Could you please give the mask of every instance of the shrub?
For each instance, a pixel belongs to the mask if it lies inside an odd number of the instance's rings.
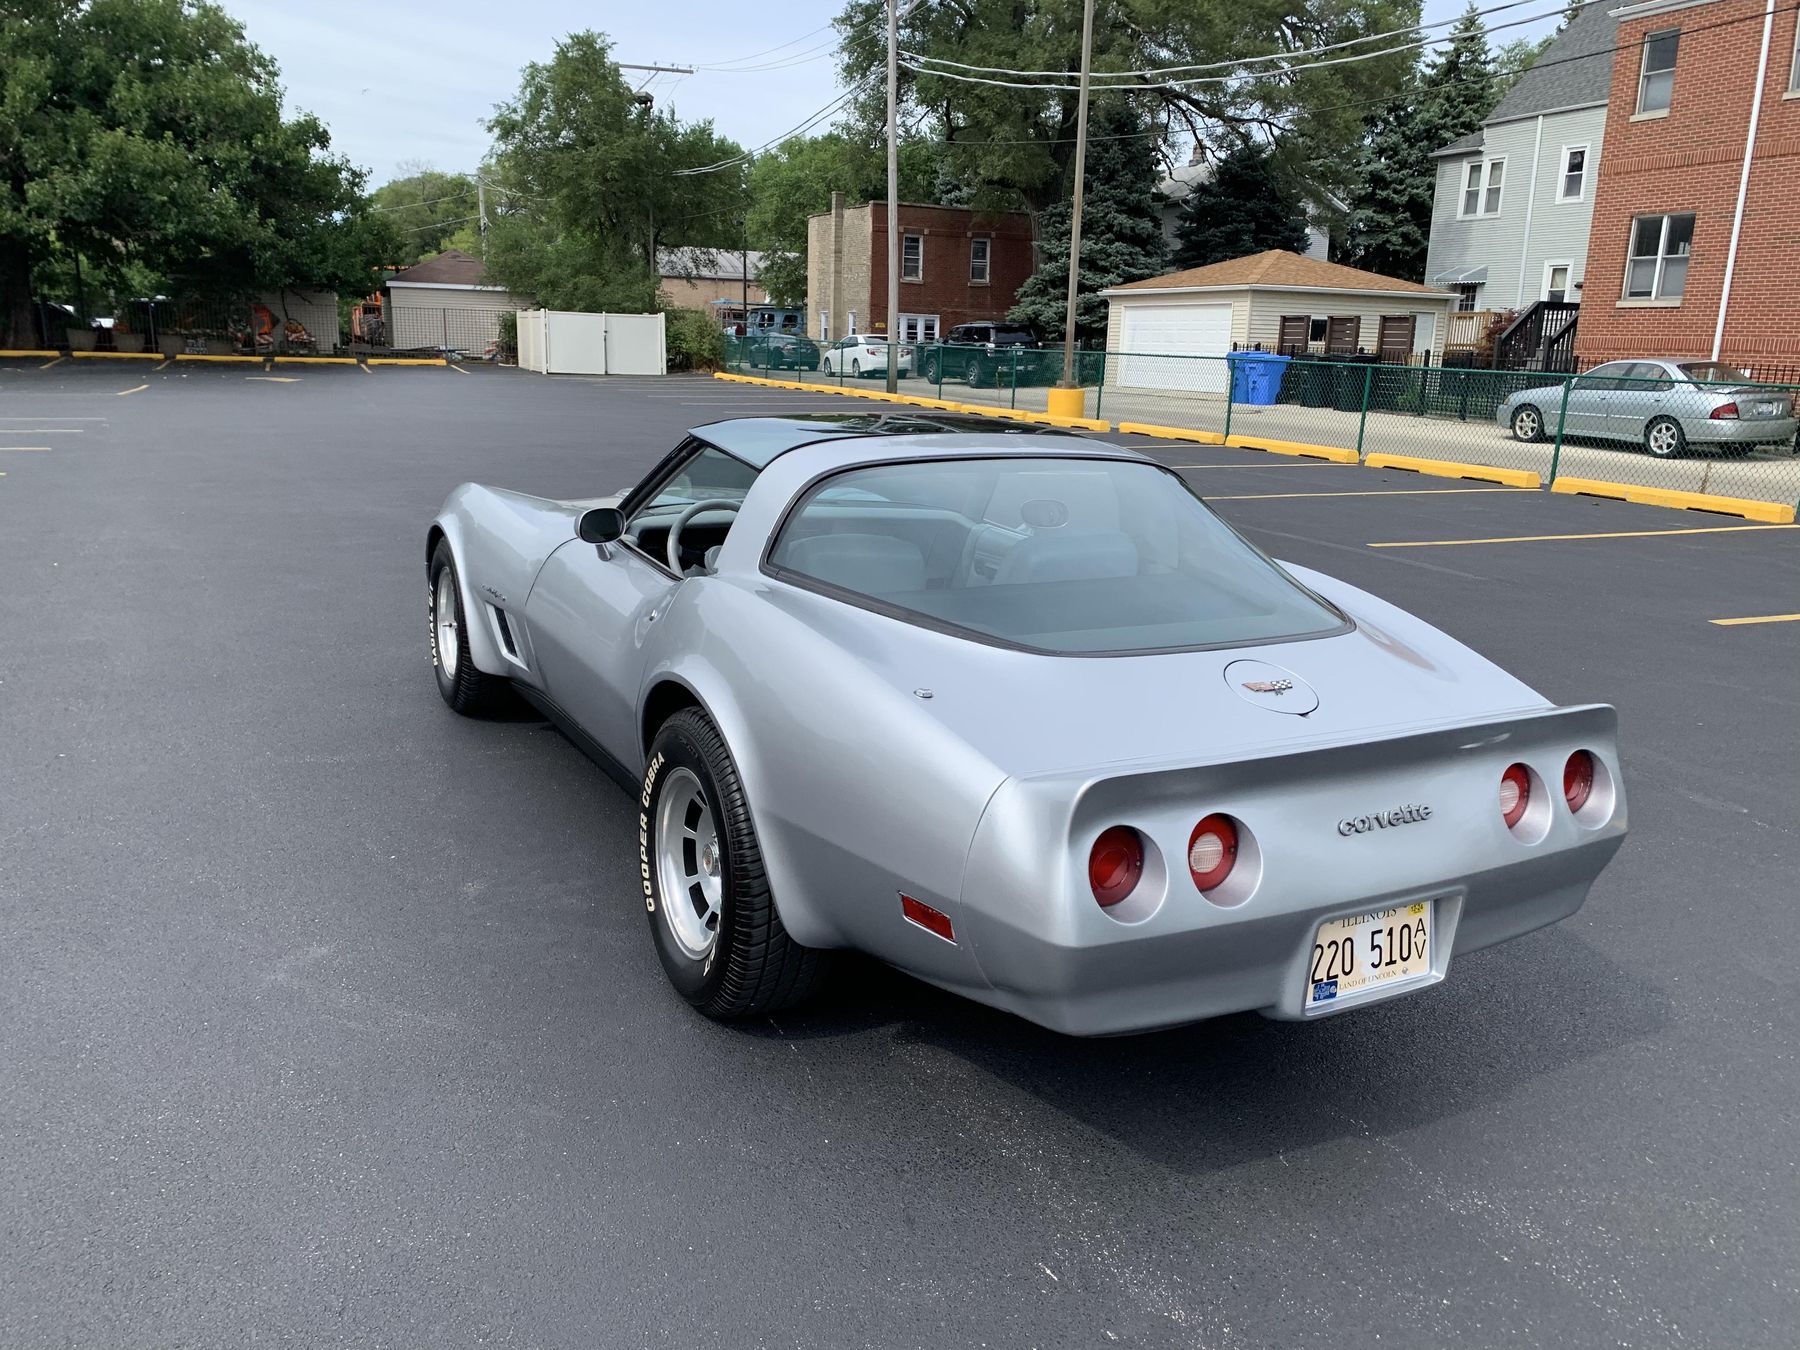
[[[669,370],[716,370],[722,363],[725,347],[724,332],[715,317],[700,310],[677,308],[666,311],[666,343]]]

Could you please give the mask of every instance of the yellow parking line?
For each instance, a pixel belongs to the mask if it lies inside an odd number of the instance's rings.
[[[161,370],[168,366],[171,362],[172,358],[163,360],[158,366],[152,368],[153,373]]]
[[[117,392],[119,393],[115,396],[123,396],[144,391],[149,387],[146,383],[133,388]]]
[[[462,367],[462,366],[451,363],[450,368],[456,370],[460,373],[471,373]]]
[[[1341,492],[1311,492],[1227,495],[1208,494],[1207,499],[1212,501],[1308,498],[1318,497],[1323,498],[1398,495],[1432,495],[1474,493],[1519,493],[1521,489],[1506,487],[1484,488],[1414,489],[1382,490],[1357,490]]]
[[[288,383],[299,382],[300,377],[262,375],[258,376],[245,376],[246,381],[270,382]]]
[[[1710,623],[1719,626],[1735,626],[1790,622],[1800,622],[1800,613],[1744,617],[1709,620]]]
[[[0,452],[48,452],[53,448],[48,446],[0,446]]]
[[[358,368],[365,374],[373,374],[367,363],[359,363]]]
[[[1340,468],[1345,466],[1328,462],[1318,461],[1316,462],[1253,464],[1175,464],[1167,466],[1179,470],[1253,470],[1264,471],[1298,469]]]
[[[1424,541],[1405,541],[1370,543],[1371,548],[1403,548],[1555,541],[1688,535],[1765,530],[1787,530],[1800,529],[1800,525],[1761,524],[1751,525],[1681,529],[1543,535]]]
[[[47,369],[60,363],[64,358],[59,356],[38,367],[38,369]]]

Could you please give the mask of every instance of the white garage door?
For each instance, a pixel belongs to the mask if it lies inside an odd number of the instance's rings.
[[[1228,373],[1226,362],[1171,359],[1186,356],[1224,357],[1230,350],[1233,305],[1226,303],[1166,305],[1130,305],[1123,306],[1118,384],[1129,387],[1220,393],[1225,390]]]

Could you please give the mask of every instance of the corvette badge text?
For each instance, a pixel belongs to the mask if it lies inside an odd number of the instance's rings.
[[[1411,804],[1399,808],[1341,820],[1337,823],[1337,831],[1342,837],[1428,820],[1432,814],[1432,809],[1429,805]]]

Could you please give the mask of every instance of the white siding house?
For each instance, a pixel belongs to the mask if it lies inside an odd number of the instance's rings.
[[[1436,151],[1437,173],[1425,282],[1458,291],[1462,310],[1519,310],[1544,299],[1579,300],[1601,153],[1617,23],[1604,4],[1592,4],[1580,10],[1477,131]]]

